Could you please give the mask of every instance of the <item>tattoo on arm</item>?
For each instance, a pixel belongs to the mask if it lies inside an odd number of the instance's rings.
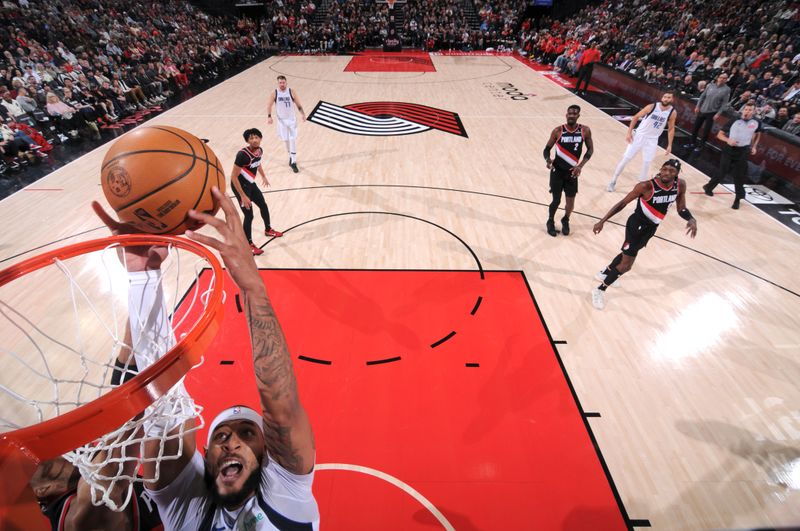
[[[280,325],[266,293],[245,296],[245,312],[251,336],[254,366],[258,389],[261,399],[265,436],[270,455],[282,466],[290,471],[299,471],[308,467],[298,446],[292,438],[296,415],[305,414],[301,407],[297,390],[297,384],[288,347]]]
[[[593,141],[589,127],[585,127],[585,141],[587,148],[587,150],[583,158],[582,164],[584,164],[590,159],[593,154]]]

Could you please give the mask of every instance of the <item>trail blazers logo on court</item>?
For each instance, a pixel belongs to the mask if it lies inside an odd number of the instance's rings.
[[[452,112],[418,104],[397,102],[373,102],[359,103],[342,106],[320,101],[308,117],[309,121],[344,133],[368,136],[395,136],[415,134],[434,129],[467,138],[468,136],[458,115]]]

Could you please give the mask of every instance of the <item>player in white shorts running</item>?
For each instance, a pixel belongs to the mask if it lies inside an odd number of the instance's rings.
[[[664,129],[668,127],[668,142],[665,155],[670,155],[675,131],[675,124],[677,113],[672,105],[673,97],[672,92],[665,92],[662,96],[660,102],[649,104],[637,113],[632,119],[626,134],[626,141],[629,145],[615,170],[612,178],[607,187],[607,192],[613,192],[618,178],[626,166],[638,152],[642,150],[642,168],[638,180],[642,182],[649,179],[649,168],[658,146],[658,140]],[[641,120],[638,127],[635,125]]]
[[[278,132],[280,137],[284,142],[290,157],[289,165],[296,174],[299,170],[296,163],[296,149],[297,125],[295,109],[300,113],[303,121],[306,121],[306,117],[301,103],[296,92],[287,87],[287,81],[285,76],[281,75],[277,77],[278,83],[278,87],[269,99],[268,110],[268,123],[273,124],[272,112],[274,104],[276,107],[276,115],[278,122]]]

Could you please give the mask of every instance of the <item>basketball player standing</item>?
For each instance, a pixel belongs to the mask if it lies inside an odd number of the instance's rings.
[[[580,106],[572,105],[567,108],[566,124],[554,128],[544,149],[543,154],[547,167],[550,171],[550,190],[553,199],[549,206],[549,216],[546,226],[548,235],[555,237],[557,233],[554,222],[554,216],[560,204],[562,193],[566,196],[565,207],[565,214],[561,221],[562,225],[562,234],[566,236],[570,234],[569,217],[573,210],[575,196],[578,190],[578,181],[582,168],[593,154],[593,143],[589,127],[577,123],[580,113]],[[550,158],[551,149],[555,144],[556,156],[554,161]],[[588,148],[582,160],[580,160],[584,142]]]
[[[271,228],[269,210],[263,195],[256,182],[255,177],[257,171],[264,185],[269,188],[270,184],[261,165],[263,150],[260,146],[262,135],[258,129],[253,128],[244,131],[243,136],[248,144],[237,153],[230,178],[233,191],[244,215],[243,228],[251,250],[254,255],[263,255],[263,250],[253,244],[252,238],[253,202],[259,208],[265,227],[265,235],[271,237],[280,237],[284,234]]]
[[[686,182],[678,177],[681,165],[677,159],[670,159],[663,164],[657,176],[651,180],[639,183],[620,201],[612,207],[609,211],[593,228],[594,234],[599,234],[602,230],[605,222],[623,209],[631,201],[638,199],[636,209],[627,220],[625,232],[625,240],[621,251],[603,271],[599,272],[595,277],[603,283],[592,290],[592,302],[596,309],[603,309],[605,305],[605,290],[623,274],[631,269],[639,251],[646,246],[649,240],[655,233],[672,203],[677,203],[678,213],[687,222],[686,233],[694,238],[697,231],[697,223],[685,205]]]
[[[618,178],[626,166],[635,156],[638,152],[642,150],[642,167],[639,177],[640,182],[647,181],[649,174],[650,164],[655,155],[658,144],[658,140],[664,129],[668,127],[668,141],[666,151],[667,157],[671,153],[675,130],[675,123],[677,114],[672,106],[673,96],[672,92],[665,92],[662,96],[660,102],[647,105],[632,118],[626,136],[626,141],[629,145],[615,170],[612,178],[607,187],[607,192],[613,192]]]
[[[278,83],[278,87],[269,100],[268,109],[268,123],[273,124],[272,112],[274,104],[276,107],[276,115],[278,122],[278,132],[280,137],[284,142],[290,157],[289,164],[292,169],[295,173],[299,172],[296,162],[296,150],[297,124],[295,112],[295,108],[301,115],[304,122],[306,117],[301,103],[295,92],[287,86],[287,81],[285,76],[281,75],[277,77]]]

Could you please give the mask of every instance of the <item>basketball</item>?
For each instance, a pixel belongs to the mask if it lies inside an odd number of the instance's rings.
[[[188,229],[197,229],[199,224],[187,216],[189,210],[193,209],[214,215],[220,207],[211,194],[211,187],[216,185],[221,192],[225,192],[225,180],[220,162],[212,150],[202,141],[192,134],[178,128],[166,126],[147,126],[138,128],[122,137],[113,144],[106,154],[101,167],[101,182],[105,197],[122,222],[130,223],[137,231],[159,234],[181,234]]]

